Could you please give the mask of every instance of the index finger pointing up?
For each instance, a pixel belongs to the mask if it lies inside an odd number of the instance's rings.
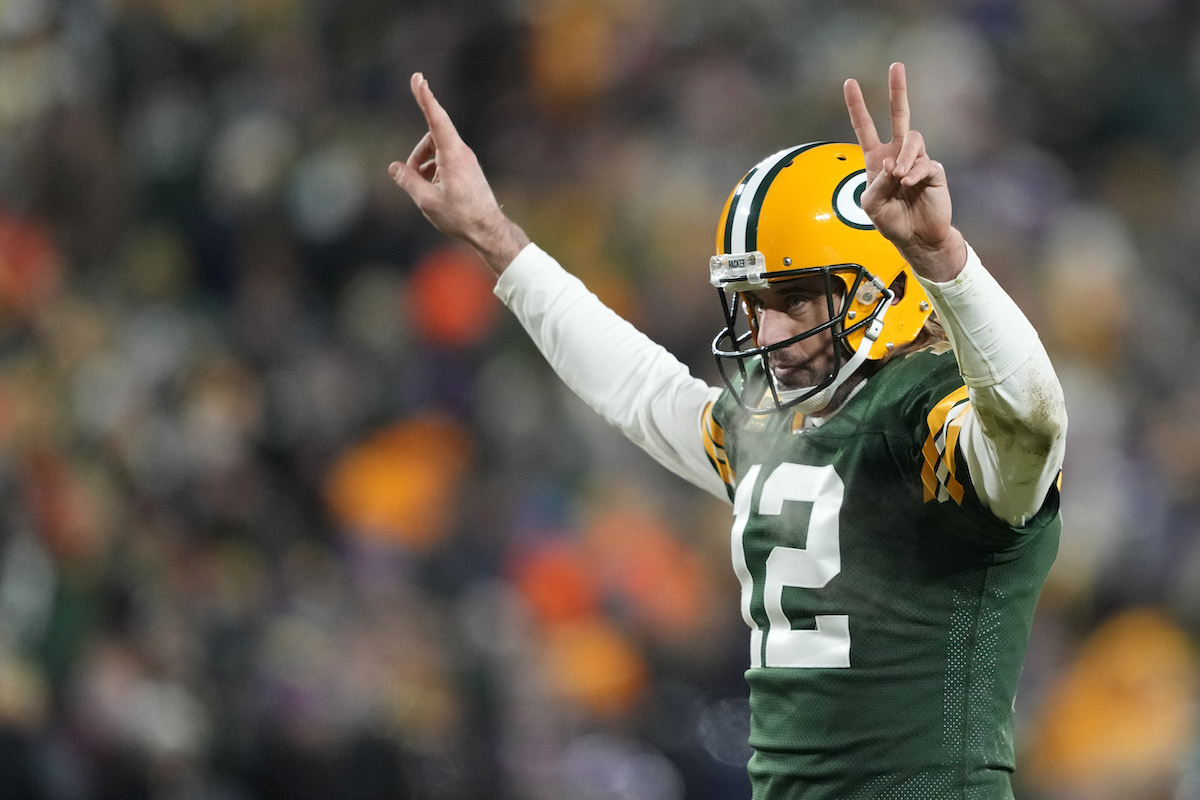
[[[423,75],[419,72],[413,74],[410,82],[411,90],[426,119],[435,147],[440,150],[446,143],[458,138],[458,132],[448,114],[437,100]]]
[[[902,62],[894,62],[889,69],[889,99],[893,140],[902,141],[909,133],[910,117],[910,112],[907,93],[905,68]]]
[[[860,86],[855,79],[851,78],[844,82],[844,97],[851,124],[856,134],[860,146],[865,151],[870,151],[879,145],[880,141],[872,118],[866,105]]]

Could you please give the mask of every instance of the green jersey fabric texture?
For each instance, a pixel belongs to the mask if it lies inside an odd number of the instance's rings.
[[[974,494],[954,423],[969,402],[952,352],[943,347],[919,351],[888,363],[824,424],[812,428],[791,412],[748,413],[727,390],[706,417],[705,444],[735,503],[731,555],[742,586],[742,612],[750,627],[751,778],[755,800],[990,800],[1012,797],[1010,777],[1014,767],[1013,704],[1038,597],[1056,553],[1061,524],[1056,486],[1036,516],[1017,528],[991,515]],[[761,370],[746,379],[762,381]]]

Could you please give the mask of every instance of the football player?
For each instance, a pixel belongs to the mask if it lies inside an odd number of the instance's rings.
[[[758,163],[735,187],[721,212],[709,275],[725,311],[725,324],[712,343],[725,385],[712,388],[609,309],[530,240],[501,210],[477,161],[419,73],[411,87],[430,129],[406,161],[391,164],[390,175],[436,227],[471,244],[498,276],[496,292],[516,315],[563,380],[592,407],[673,472],[732,503],[732,561],[741,585],[741,612],[750,629],[751,779],[755,800],[1012,798],[1014,698],[1037,599],[1056,552],[1060,526],[1058,483],[1067,424],[1061,387],[1036,331],[952,225],[946,174],[911,124],[904,67],[897,63],[889,69],[890,140],[881,140],[856,81],[844,83],[845,103],[859,144],[818,143],[786,148]]]

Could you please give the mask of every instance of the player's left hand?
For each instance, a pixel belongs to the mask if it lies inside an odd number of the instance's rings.
[[[966,261],[965,241],[951,223],[951,200],[943,165],[929,157],[922,134],[910,128],[910,114],[904,65],[898,62],[891,65],[888,78],[892,138],[887,142],[881,141],[857,80],[849,79],[844,83],[844,95],[849,117],[865,157],[868,185],[861,198],[863,208],[879,231],[895,245],[918,273],[933,280],[943,281],[955,277]]]

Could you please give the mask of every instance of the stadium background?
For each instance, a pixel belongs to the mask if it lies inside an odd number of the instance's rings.
[[[479,154],[507,211],[610,303],[708,378],[717,302],[705,280],[715,218],[730,187],[762,155],[798,141],[851,138],[839,87],[854,75],[881,110],[888,62],[907,61],[916,123],[949,171],[958,225],[1041,330],[1066,385],[1070,417],[1063,550],[1041,604],[1018,704],[1021,797],[1036,800],[1194,800],[1199,794],[1196,637],[1200,620],[1200,9],[1185,0],[995,0],[816,3],[808,0],[0,0],[0,798],[112,800],[375,799],[731,800],[745,797],[745,635],[727,552],[728,511],[652,465],[564,391],[494,299],[484,270],[431,229],[385,173],[424,132],[407,81],[421,69]]]

